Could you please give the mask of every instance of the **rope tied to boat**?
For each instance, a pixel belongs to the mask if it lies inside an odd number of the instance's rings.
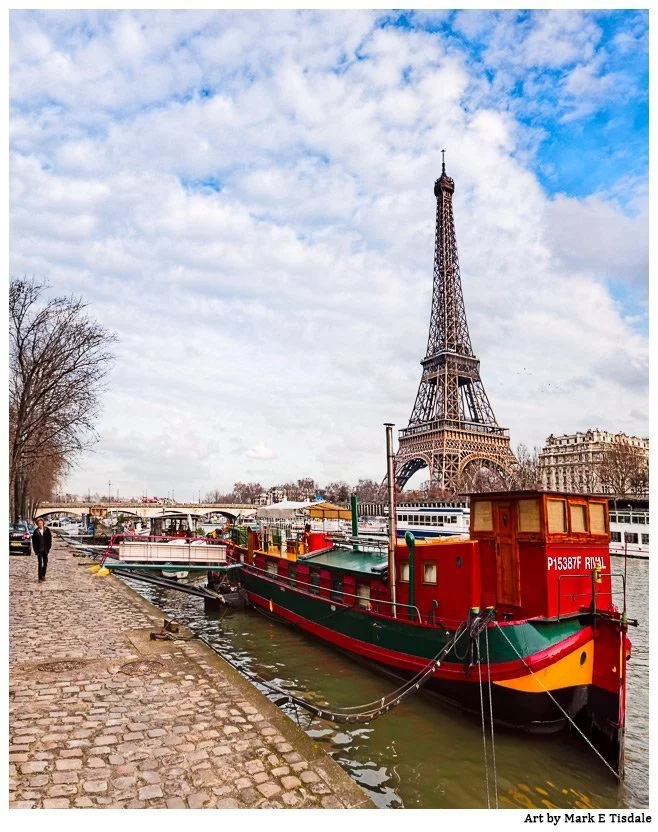
[[[539,677],[531,668],[500,626],[498,622],[494,622],[508,643],[512,648],[526,669],[531,673],[535,680],[543,689],[555,705],[562,713],[570,724],[583,738],[589,746],[605,765],[620,782],[624,778],[611,766],[573,719],[544,685]]]
[[[497,773],[495,754],[495,739],[492,701],[491,670],[488,634],[488,623],[494,619],[495,612],[492,607],[481,618],[487,621],[481,627],[475,619],[472,623],[470,632],[475,634],[480,693],[480,701],[484,755],[485,777],[487,796],[487,808],[491,808],[489,769],[488,762],[489,757],[488,752],[486,735],[482,672],[482,658],[480,648],[480,633],[484,630],[485,638],[487,671],[488,683],[489,713],[491,736],[491,748],[493,779],[493,788],[495,800],[495,809],[499,808],[498,798]]]
[[[469,621],[463,621],[451,637],[441,649],[416,675],[392,692],[378,699],[361,705],[341,707],[337,705],[334,710],[312,704],[302,697],[297,696],[264,679],[257,674],[239,666],[201,635],[198,636],[204,643],[242,674],[246,676],[256,683],[279,695],[280,699],[274,704],[289,704],[298,706],[327,721],[343,724],[356,723],[367,723],[384,715],[400,704],[412,693],[418,690],[429,680],[444,658],[468,631]]]

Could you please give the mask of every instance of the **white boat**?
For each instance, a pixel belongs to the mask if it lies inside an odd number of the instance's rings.
[[[182,570],[187,566],[199,566],[205,564],[220,564],[226,561],[226,545],[222,543],[216,543],[204,538],[176,538],[172,539],[152,537],[144,538],[136,536],[126,536],[115,543],[120,561],[133,563],[158,564],[172,573]]]
[[[438,502],[431,505],[401,505],[397,507],[396,516],[397,536],[403,539],[408,530],[417,538],[446,537],[469,534],[470,510],[465,504],[445,503]],[[376,538],[380,537],[385,538],[388,533],[388,522],[386,517],[370,517],[359,521],[359,535]]]
[[[470,516],[470,509],[464,505],[445,503],[437,503],[432,506],[424,506],[402,505],[397,507],[396,516],[398,537],[404,537],[407,531],[412,532],[416,538],[447,537],[469,534]]]
[[[649,557],[649,510],[628,507],[615,509],[610,507],[610,554],[645,559]]]

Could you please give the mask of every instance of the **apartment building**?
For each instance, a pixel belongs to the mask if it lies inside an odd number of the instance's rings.
[[[640,449],[648,464],[649,439],[629,436],[624,433],[613,433],[597,429],[567,435],[549,436],[543,449],[539,456],[539,463],[542,482],[545,489],[591,493],[598,492],[611,492],[610,488],[602,484],[600,477],[600,466],[606,454],[614,444],[625,444]]]

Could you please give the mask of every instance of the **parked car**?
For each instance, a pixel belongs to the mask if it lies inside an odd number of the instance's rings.
[[[10,553],[31,555],[31,538],[26,522],[9,523],[9,549]]]

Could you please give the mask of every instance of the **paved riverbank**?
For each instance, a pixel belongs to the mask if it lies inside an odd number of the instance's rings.
[[[373,804],[347,774],[268,700],[202,642],[196,640],[168,642],[150,641],[150,632],[162,628],[163,615],[115,576],[94,577],[59,539],[51,552],[46,583],[38,584],[36,557],[12,556],[9,560],[10,620],[10,683],[9,766],[10,808],[373,808]]]

